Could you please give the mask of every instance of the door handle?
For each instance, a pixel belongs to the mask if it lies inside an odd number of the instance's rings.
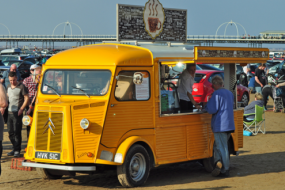
[[[109,106],[113,107],[118,104],[112,104]]]

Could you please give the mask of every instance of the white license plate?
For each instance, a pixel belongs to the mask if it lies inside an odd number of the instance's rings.
[[[36,153],[35,157],[37,158],[44,159],[59,160],[60,160],[60,153],[43,152],[36,152]]]

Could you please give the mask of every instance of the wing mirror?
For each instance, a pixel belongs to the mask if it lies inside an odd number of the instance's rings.
[[[134,84],[138,85],[142,84],[143,80],[143,74],[140,72],[135,72],[133,76],[133,80]]]
[[[115,77],[117,81],[119,78],[120,77],[126,77],[133,78],[133,83],[137,85],[138,85],[142,84],[143,80],[143,73],[139,72],[136,72],[132,75],[134,76],[119,75]]]

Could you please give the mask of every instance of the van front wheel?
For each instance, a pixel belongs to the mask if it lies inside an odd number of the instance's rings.
[[[36,168],[38,174],[44,179],[61,179],[63,175],[55,175],[51,173],[48,169],[40,168]]]
[[[119,166],[117,166],[117,173],[118,179],[122,186],[125,187],[135,187],[143,185],[146,182],[149,175],[150,167],[150,159],[149,155],[147,151],[143,146],[139,145],[133,145],[129,150],[125,158],[125,160],[123,164]]]

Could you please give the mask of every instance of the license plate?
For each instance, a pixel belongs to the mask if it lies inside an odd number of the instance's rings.
[[[36,158],[44,159],[59,160],[60,160],[60,153],[43,152],[36,152]]]

